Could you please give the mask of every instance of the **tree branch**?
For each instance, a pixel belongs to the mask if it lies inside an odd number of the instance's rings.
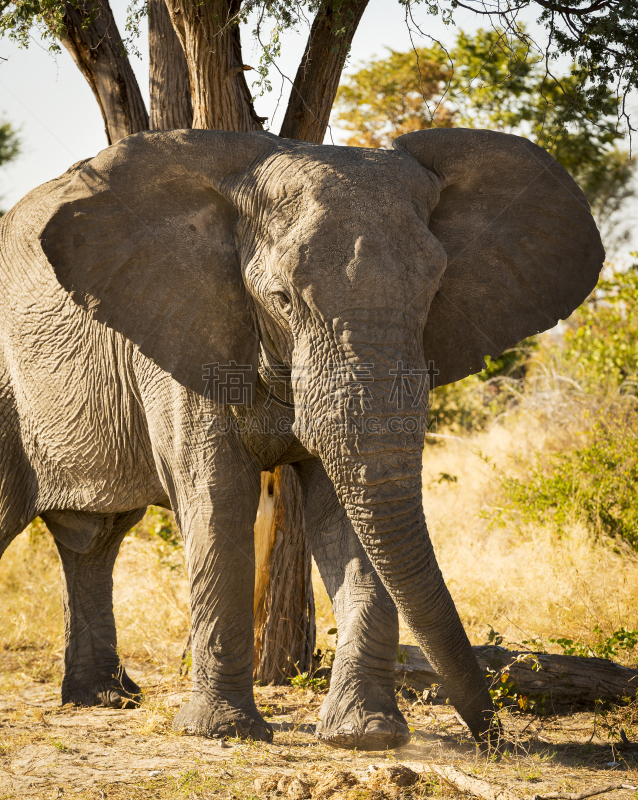
[[[330,114],[336,95],[340,79],[351,44],[361,18],[368,4],[368,0],[353,0],[348,4],[334,0],[326,0],[318,11],[312,26],[304,54],[296,75],[287,109],[280,133],[282,137],[322,143],[328,125]]]
[[[568,15],[584,16],[609,7],[613,5],[613,3],[602,0],[587,7],[581,9],[563,5],[564,4],[550,2],[549,0],[533,0],[539,5],[563,16]]]
[[[165,0],[148,0],[150,119],[150,130],[186,129],[192,127],[193,117],[189,76],[187,62],[180,42],[173,28]]]
[[[65,2],[64,9],[62,43],[69,52],[87,81],[97,101],[104,120],[108,143],[113,144],[125,136],[147,129],[149,124],[148,116],[139,87],[131,66],[108,0],[87,0],[80,4]]]

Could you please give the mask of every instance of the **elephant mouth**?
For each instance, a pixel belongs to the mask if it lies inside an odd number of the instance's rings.
[[[294,410],[296,406],[291,382],[292,368],[279,359],[273,352],[271,348],[267,348],[261,341],[258,366],[259,376],[267,391],[269,400],[282,408]]]

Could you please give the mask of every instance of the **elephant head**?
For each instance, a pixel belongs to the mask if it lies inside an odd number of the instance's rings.
[[[135,134],[104,151],[75,175],[42,233],[42,246],[62,285],[99,321],[121,332],[175,379],[196,391],[203,391],[202,365],[214,362],[250,365],[256,381],[259,356],[290,367],[295,408],[294,432],[308,451],[321,459],[374,567],[448,688],[451,698],[477,738],[489,727],[492,704],[434,557],[423,514],[421,476],[427,397],[425,377],[434,373],[442,385],[483,369],[485,355],[496,357],[507,348],[569,316],[595,286],[605,254],[583,193],[552,157],[526,139],[495,132],[443,129],[406,134],[395,141],[393,151],[320,146],[260,134],[196,131]]]

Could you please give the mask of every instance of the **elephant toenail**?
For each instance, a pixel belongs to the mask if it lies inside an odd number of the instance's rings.
[[[371,733],[389,735],[393,734],[394,732],[393,728],[386,722],[379,720],[371,720],[365,727],[365,733]]]

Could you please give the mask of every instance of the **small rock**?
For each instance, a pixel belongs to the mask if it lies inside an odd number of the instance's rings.
[[[216,740],[217,744],[220,748],[229,748],[230,746],[225,738],[221,738]]]
[[[265,796],[277,790],[277,781],[270,778],[256,778],[254,781],[254,786],[256,794],[261,797]]]
[[[394,764],[380,768],[372,767],[368,768],[371,774],[368,780],[368,786],[371,788],[382,789],[389,785],[403,788],[414,785],[420,778],[419,774],[408,767],[400,764]]]
[[[310,789],[307,783],[298,777],[294,777],[288,786],[286,793],[292,800],[306,800],[311,797]]]
[[[357,784],[357,778],[351,772],[339,770],[331,770],[318,781],[312,792],[312,797],[316,800],[322,800],[325,798],[329,798],[336,793],[349,789]]]
[[[149,777],[151,777],[151,778],[159,776],[161,773],[161,771],[159,770],[154,770],[149,773]]]

